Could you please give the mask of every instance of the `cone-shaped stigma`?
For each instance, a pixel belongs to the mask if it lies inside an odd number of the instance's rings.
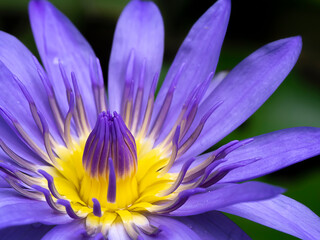
[[[125,178],[135,174],[137,167],[137,154],[135,140],[128,128],[126,126],[120,115],[115,112],[111,115],[109,111],[100,113],[97,120],[94,128],[90,134],[86,142],[84,151],[82,161],[84,167],[91,177],[99,177],[108,178],[110,174],[115,176],[117,178]]]

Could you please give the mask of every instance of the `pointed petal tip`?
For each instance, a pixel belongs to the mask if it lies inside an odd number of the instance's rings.
[[[283,39],[286,40],[286,44],[290,46],[292,48],[301,49],[302,47],[302,37],[299,35],[291,37],[290,37]]]
[[[297,49],[299,49],[299,55],[301,51],[303,45],[302,38],[299,34],[298,36],[295,36],[291,38],[291,41],[295,43]]]
[[[224,11],[229,13],[230,15],[231,7],[231,0],[219,0],[215,2],[212,6],[212,7],[216,5],[220,5],[221,10],[225,10]]]
[[[147,92],[151,87],[152,80],[155,72],[160,72],[162,62],[164,46],[164,26],[161,14],[157,6],[151,1],[132,0],[127,5],[122,12],[117,23],[109,62],[108,82],[109,104],[110,109],[120,112],[126,72],[126,71],[122,69],[127,69],[130,52],[134,49],[135,51],[133,72],[134,76],[134,79],[140,79],[141,68],[144,61],[147,66],[144,77],[144,88]],[[144,109],[147,104],[147,96],[145,95],[142,100],[141,109]],[[136,87],[133,92],[136,96]]]
[[[289,52],[294,52],[299,56],[300,53],[302,48],[302,37],[300,36],[292,36],[294,37],[290,37],[278,40],[274,42],[272,42],[276,45],[278,44],[279,49],[280,47],[284,49],[286,52],[286,50]]]
[[[28,8],[29,14],[29,18],[32,25],[32,15],[34,14],[38,14],[41,16],[45,14],[48,10],[50,13],[50,9],[54,14],[55,11],[59,11],[50,1],[46,0],[30,0],[29,3]]]
[[[225,7],[229,7],[230,9],[231,5],[231,0],[220,0],[216,1],[218,2],[225,5]]]
[[[294,37],[290,37],[278,40],[278,41],[273,42],[275,47],[274,49],[282,49],[283,53],[289,57],[288,62],[290,58],[293,64],[294,63],[292,66],[292,69],[298,59],[300,55],[302,48],[302,40],[301,36],[292,36]],[[269,44],[272,45],[272,44],[273,43]]]
[[[219,20],[217,19],[227,19],[227,21],[230,17],[231,7],[231,0],[218,0],[209,8],[205,14],[205,15],[208,14],[208,16],[212,15],[212,20],[217,21]]]
[[[46,2],[45,0],[30,0],[29,3],[29,8],[33,7],[37,7],[35,6],[42,4]]]
[[[48,1],[42,0],[30,0],[28,5],[29,17],[29,19],[31,15],[35,13],[33,12],[42,12],[44,7],[44,4]]]
[[[133,7],[137,9],[143,8],[146,7],[156,7],[156,9],[158,9],[157,5],[154,2],[150,1],[134,0],[130,1],[127,5],[127,7]]]
[[[292,40],[290,41],[295,42],[300,45],[302,44],[302,37],[299,35],[295,36],[293,36],[288,38],[288,40]]]

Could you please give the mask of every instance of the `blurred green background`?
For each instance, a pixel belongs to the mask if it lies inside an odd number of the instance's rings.
[[[232,0],[232,11],[228,30],[222,50],[218,71],[232,69],[235,65],[252,52],[266,43],[282,38],[298,35],[302,36],[304,45],[299,61],[285,81],[267,102],[246,122],[222,142],[235,139],[242,139],[285,128],[299,126],[309,126],[320,127],[320,14],[320,0],[262,0],[258,1],[250,0]],[[54,0],[53,3],[71,19],[88,40],[102,62],[103,70],[106,76],[108,59],[110,52],[115,24],[121,11],[128,1],[122,0]],[[158,0],[157,3],[163,15],[166,31],[164,64],[162,77],[164,76],[185,36],[192,25],[215,1],[204,0],[200,1],[182,0]],[[316,157],[259,179],[269,183],[281,186],[287,189],[286,195],[291,197],[303,203],[320,216],[320,158]],[[28,20],[27,0],[0,0],[0,29],[18,37],[33,53],[37,54]],[[237,217],[229,216],[254,239],[296,239],[290,236]]]

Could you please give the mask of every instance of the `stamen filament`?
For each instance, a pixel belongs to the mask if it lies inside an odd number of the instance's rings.
[[[188,169],[195,160],[193,157],[192,159],[191,159],[184,163],[180,171],[178,176],[175,181],[172,185],[171,187],[159,194],[159,196],[166,196],[172,193],[179,187],[183,180],[185,176]]]
[[[83,132],[87,135],[88,135],[90,131],[89,130],[90,128],[85,110],[83,102],[82,97],[79,90],[76,77],[74,72],[71,72],[71,76],[74,89],[75,93],[76,104],[76,108],[79,119],[80,124]]]
[[[31,191],[21,187],[17,182],[16,180],[12,180],[8,175],[8,177],[4,179],[11,185],[11,187],[15,189],[16,191],[25,196],[32,199],[42,200],[43,198],[39,192]]]
[[[146,64],[146,60],[145,58],[142,64],[139,81],[137,94],[136,95],[133,111],[133,121],[131,129],[131,133],[132,132],[134,136],[135,134],[138,123],[140,119],[140,114],[143,96],[144,94],[144,81]]]
[[[61,208],[61,206],[57,205],[53,200],[49,191],[49,190],[37,185],[33,185],[32,187],[36,190],[42,193],[43,193],[44,197],[45,197],[46,201],[51,208],[61,213],[63,212]]]
[[[50,159],[46,153],[31,139],[19,123],[10,113],[6,111],[2,108],[0,108],[0,114],[7,122],[11,128],[15,131],[17,131],[17,135],[20,136],[23,141],[26,142],[27,146],[32,150],[39,156],[44,160],[49,163],[50,163]]]
[[[53,153],[51,144],[50,139],[50,134],[48,125],[44,118],[39,114],[40,119],[43,127],[43,135],[44,143],[46,150],[51,162],[54,166],[57,166],[57,161],[56,163],[55,157]]]
[[[72,90],[71,86],[67,77],[67,75],[64,68],[62,63],[59,58],[59,67],[60,71],[64,84],[66,88],[66,94],[68,102],[70,102],[70,97]]]
[[[54,184],[54,178],[49,174],[43,170],[41,169],[39,169],[38,172],[46,179],[48,183],[48,187],[50,191],[55,198],[62,198],[62,197],[57,190]]]
[[[74,113],[74,104],[75,106],[74,99],[74,95],[71,91],[70,96],[69,105],[69,109],[66,116],[64,123],[64,137],[67,147],[70,148],[72,147],[71,130],[71,120]]]
[[[34,172],[35,171],[37,167],[32,163],[24,159],[18,155],[7,146],[1,138],[0,139],[0,146],[3,151],[16,163],[22,167],[23,167],[29,170]]]
[[[177,156],[178,150],[178,143],[180,131],[180,127],[179,125],[176,129],[175,134],[172,141],[172,150],[170,155],[170,159],[166,166],[161,170],[161,174],[160,177],[161,177],[170,170]]]
[[[63,134],[63,120],[61,112],[61,110],[57,101],[56,96],[54,92],[54,90],[49,80],[46,75],[43,71],[36,58],[34,58],[34,61],[36,65],[38,74],[42,82],[47,94],[50,107],[53,114],[54,120],[55,118],[56,125],[60,134],[60,135],[63,140],[64,135]]]
[[[159,73],[156,73],[153,79],[153,81],[150,90],[147,104],[146,109],[144,116],[144,118],[141,126],[140,131],[138,135],[139,138],[144,138],[146,135],[149,128],[150,122],[151,120],[154,103],[154,97],[155,91],[159,76]]]
[[[39,117],[37,108],[33,99],[28,91],[21,81],[14,75],[14,78],[16,82],[19,86],[21,90],[29,104],[30,111],[36,124],[41,132],[41,134],[43,130],[42,127],[41,122]]]
[[[134,49],[132,49],[129,56],[127,66],[125,78],[125,82],[124,87],[122,99],[121,114],[123,117],[124,115],[125,122],[127,126],[130,126],[129,123],[131,120],[131,116],[133,96],[134,85],[133,76],[134,63],[135,55]]]
[[[183,205],[187,200],[189,197],[195,194],[202,193],[206,191],[206,189],[202,188],[195,188],[193,189],[188,189],[181,192],[178,195],[175,199],[171,201],[166,204],[159,206],[158,206],[150,211],[154,211],[161,214],[164,213],[171,212],[177,209]]]
[[[166,96],[163,104],[156,118],[156,120],[152,128],[152,130],[149,136],[152,139],[157,139],[157,138],[165,120],[169,110],[173,97],[174,92],[178,81],[184,69],[185,64],[183,63],[180,68],[178,72],[172,82],[170,86]]]
[[[182,154],[183,154],[189,149],[199,136],[207,120],[216,109],[220,106],[222,102],[219,102],[208,111],[201,119],[199,124],[191,135],[182,145],[178,152],[178,157],[182,156]]]

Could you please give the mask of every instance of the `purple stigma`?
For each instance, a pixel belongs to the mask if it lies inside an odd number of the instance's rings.
[[[83,157],[83,166],[90,175],[92,177],[96,177],[100,176],[111,179],[111,183],[117,177],[124,178],[122,177],[131,176],[131,174],[136,172],[137,166],[137,159],[136,146],[134,138],[119,115],[115,111],[113,116],[108,112],[101,112],[99,115],[94,128],[88,138],[85,147]],[[116,185],[115,182],[110,185]]]
[[[102,215],[101,211],[101,207],[100,203],[96,198],[92,198],[93,206],[93,214],[98,217],[101,217]]]

